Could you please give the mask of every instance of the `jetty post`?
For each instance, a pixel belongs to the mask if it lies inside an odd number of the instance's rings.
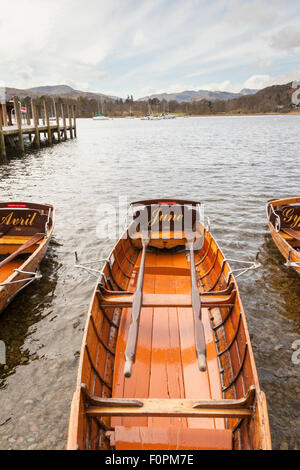
[[[34,99],[31,99],[31,105],[32,111],[33,121],[35,136],[34,143],[37,148],[40,148],[40,138],[38,126],[37,111],[35,101]]]
[[[62,101],[61,106],[61,111],[63,126],[63,130],[64,140],[67,140],[67,129],[66,120],[65,109],[65,105]]]
[[[56,121],[57,130],[58,140],[60,143],[61,141],[60,126],[59,119],[59,115],[58,110],[57,103],[54,97],[53,100],[53,104]]]
[[[72,106],[73,120],[74,136],[76,139],[77,137],[77,133],[76,118],[76,106],[74,105]]]
[[[19,139],[19,147],[23,152],[24,150],[24,143],[22,131],[22,120],[21,116],[20,105],[18,97],[14,96],[13,100],[14,102],[14,107],[16,120],[17,124]]]
[[[71,112],[70,105],[69,102],[67,106],[68,114],[69,128],[70,134],[70,138],[73,139],[73,132],[72,125]]]
[[[6,103],[4,103],[0,106],[2,106],[3,124],[3,126],[7,126],[8,124],[8,119],[7,112]]]
[[[1,157],[6,158],[6,152],[5,139],[3,131],[2,121],[1,114],[0,117],[0,155]],[[3,108],[3,105],[2,106]]]
[[[47,104],[45,100],[43,100],[43,104],[45,120],[47,128],[48,140],[51,145],[52,143],[52,131],[51,131],[49,115]]]

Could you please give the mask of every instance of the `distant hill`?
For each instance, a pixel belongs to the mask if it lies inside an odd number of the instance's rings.
[[[114,101],[119,99],[118,97],[97,93],[87,92],[76,90],[71,87],[67,85],[57,85],[53,86],[43,86],[26,89],[6,88],[7,97],[10,99],[14,96],[18,96],[20,99],[24,99],[26,97],[40,97],[46,95],[54,96],[58,97],[59,96],[72,99],[76,99],[82,97],[90,99],[103,100],[109,100]]]
[[[137,101],[145,101],[156,98],[160,100],[173,101],[177,101],[178,103],[187,102],[199,101],[204,99],[210,101],[223,100],[227,101],[233,99],[241,97],[242,96],[256,94],[260,90],[247,89],[243,89],[238,93],[219,91],[200,90],[196,91],[192,90],[175,93],[167,93],[155,94],[141,98]]]

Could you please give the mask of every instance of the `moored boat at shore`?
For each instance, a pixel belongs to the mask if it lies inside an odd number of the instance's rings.
[[[111,119],[109,117],[105,116],[106,115],[99,113],[101,114],[96,114],[93,118],[93,120],[102,121]]]
[[[294,268],[300,275],[300,197],[294,197],[296,198],[274,199],[268,201],[266,209],[268,218],[270,232],[274,242],[282,255],[286,261],[286,266]]]
[[[134,215],[131,223],[108,257],[97,281],[90,308],[83,338],[76,390],[72,402],[68,438],[68,449],[251,449],[271,449],[271,442],[266,399],[260,387],[244,311],[233,272],[217,243],[201,219],[198,201],[161,199],[133,202]]]
[[[5,202],[0,204],[0,313],[4,310],[11,300],[24,288],[36,279],[41,277],[38,271],[40,263],[45,255],[52,233],[54,221],[54,209],[52,205],[17,202]]]

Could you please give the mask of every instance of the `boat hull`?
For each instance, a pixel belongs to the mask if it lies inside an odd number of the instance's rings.
[[[94,291],[83,338],[76,390],[72,401],[67,445],[68,449],[203,449],[229,448],[240,449],[271,449],[271,443],[266,398],[260,388],[244,311],[235,279],[221,250],[209,232],[205,229],[204,244],[196,253],[199,288],[202,300],[202,320],[205,332],[207,357],[207,368],[204,373],[199,370],[195,346],[193,311],[191,305],[190,262],[184,249],[178,249],[172,245],[169,250],[159,248],[156,241],[148,248],[144,273],[143,301],[135,360],[130,378],[124,377],[125,353],[132,310],[127,304],[131,292],[135,292],[141,266],[141,247],[139,239],[130,239],[126,233],[114,247],[109,257],[111,264],[106,263]],[[255,400],[250,410],[223,410],[232,401],[237,406],[236,400],[243,400],[249,391],[255,389]],[[100,397],[113,401],[109,410],[88,405],[98,403]],[[146,400],[139,410],[126,407],[126,401],[139,401]],[[106,293],[101,293],[103,278],[108,281]],[[232,303],[217,305],[213,299],[222,299]],[[197,399],[201,402],[199,411],[195,411]],[[177,433],[182,437],[177,441],[173,436]],[[120,295],[121,288],[129,292]],[[217,407],[212,411],[204,407]],[[119,409],[114,403],[121,404]]]
[[[268,224],[271,235],[274,242],[280,252],[286,261],[286,265],[292,267],[300,276],[300,251],[296,250],[295,247],[296,246],[300,247],[300,240],[293,239],[289,234],[284,232],[284,229],[277,231],[274,224],[274,221],[269,220]],[[300,198],[289,198],[291,199],[276,200],[272,200],[268,202],[266,207],[267,213],[269,219],[270,209],[271,205],[275,204],[275,208],[284,206],[287,207],[296,203],[300,203]],[[300,236],[300,231],[298,233]]]
[[[0,296],[0,315],[4,310],[15,297],[15,296],[35,279],[39,277],[37,273],[41,262],[45,255],[50,242],[51,237],[54,226],[54,209],[50,206],[46,206],[29,204],[31,209],[39,209],[43,208],[47,210],[51,208],[51,225],[48,232],[43,239],[33,246],[23,251],[21,256],[25,255],[26,259],[22,261],[17,258],[0,269]],[[20,235],[20,240],[18,243],[18,237],[7,237],[0,238],[0,254],[7,256],[8,253],[12,253],[18,249],[26,239]]]

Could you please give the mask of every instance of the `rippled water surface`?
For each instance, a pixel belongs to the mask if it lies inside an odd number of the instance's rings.
[[[0,200],[18,200],[53,203],[56,209],[56,224],[53,239],[41,267],[43,279],[32,284],[15,299],[0,318],[0,337],[7,345],[7,366],[0,366],[0,449],[65,449],[70,403],[75,384],[83,328],[95,280],[74,269],[74,250],[78,252],[82,261],[96,259],[107,254],[115,240],[97,238],[96,231],[103,204],[119,205],[119,198],[131,200],[142,198],[169,196],[199,199],[205,203],[205,210],[211,221],[211,230],[227,257],[248,260],[260,253],[261,268],[238,279],[246,313],[262,389],[267,395],[274,448],[300,448],[300,366],[292,363],[292,343],[300,337],[300,277],[285,266],[283,259],[271,239],[266,222],[265,203],[269,198],[299,195],[300,141],[300,116],[258,116],[254,117],[207,117],[157,121],[118,119],[107,121],[78,120],[78,139],[14,158],[0,165]],[[117,224],[117,218],[104,214],[104,220],[113,227]]]

